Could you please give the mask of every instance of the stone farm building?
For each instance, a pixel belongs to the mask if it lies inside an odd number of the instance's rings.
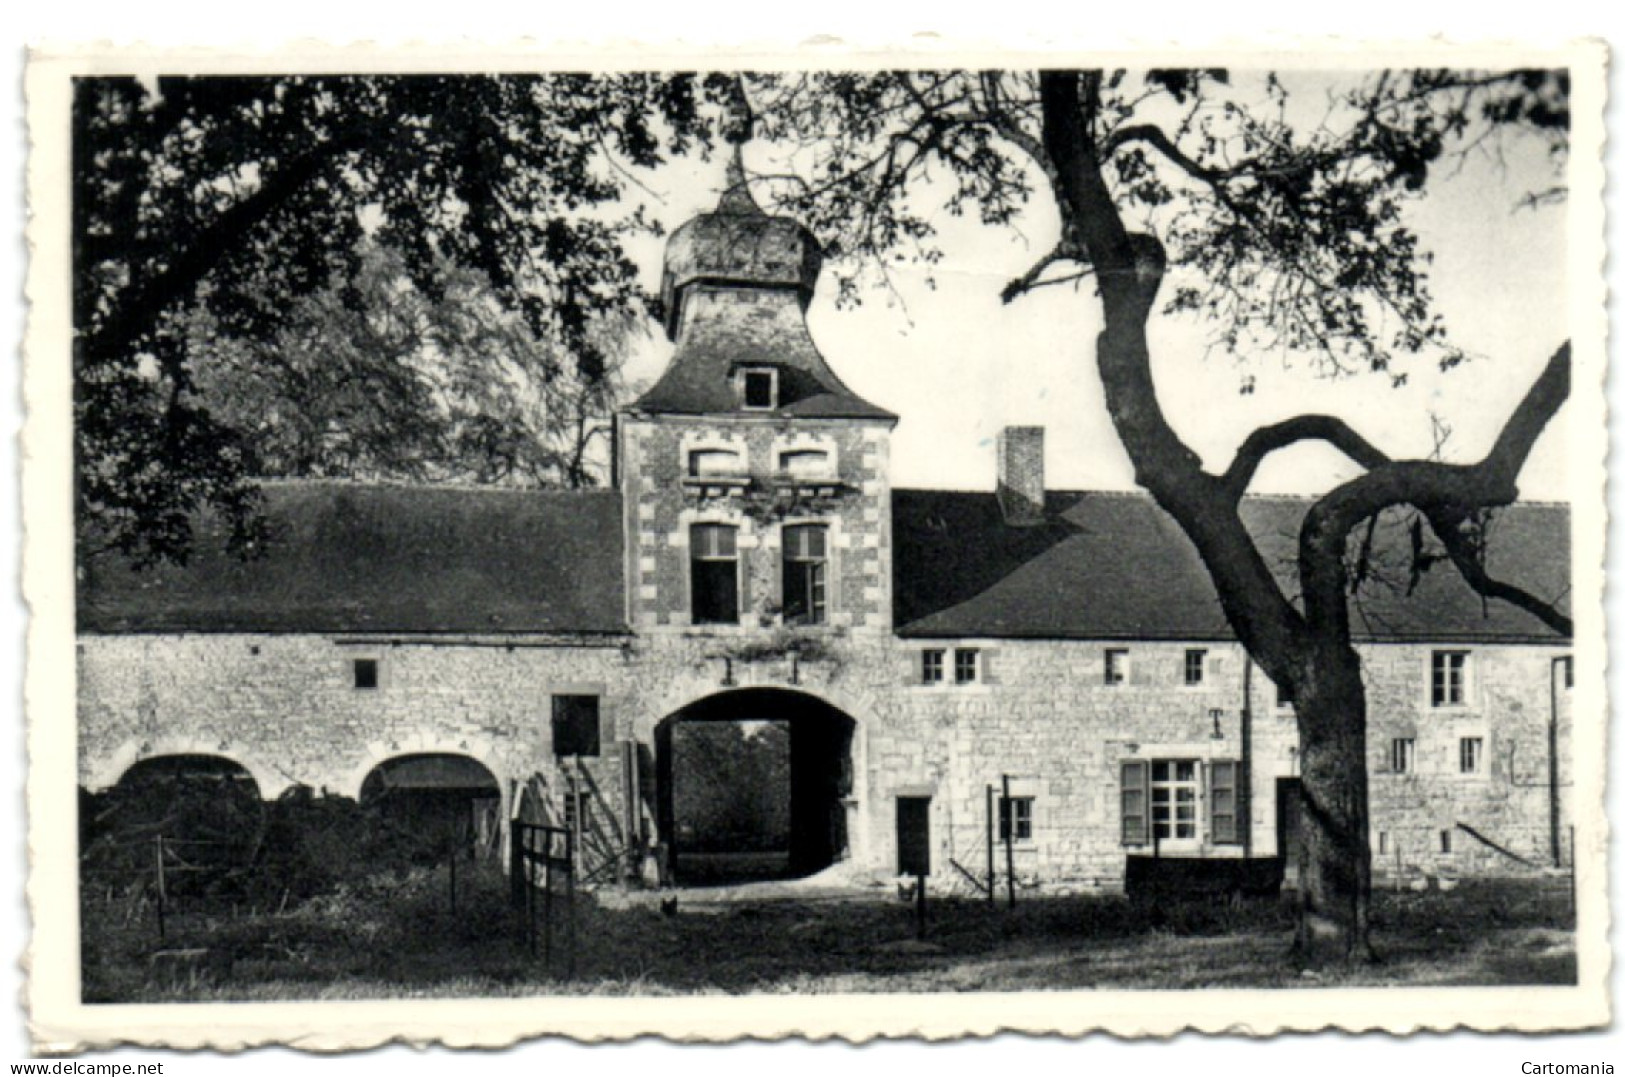
[[[1030,887],[1120,889],[1134,857],[1205,863],[1277,857],[1296,805],[1294,713],[1233,639],[1191,544],[1146,496],[1045,489],[1042,429],[1011,427],[999,438],[996,491],[899,490],[889,481],[888,442],[899,417],[854,395],[820,355],[803,318],[821,266],[817,244],[795,221],[766,215],[740,183],[670,238],[664,269],[665,328],[676,350],[659,382],[617,416],[612,486],[572,492],[320,482],[268,483],[265,501],[274,536],[265,557],[245,564],[201,546],[189,564],[137,572],[99,561],[82,574],[78,608],[80,781],[105,790],[143,762],[170,757],[231,761],[270,799],[296,787],[355,798],[382,786],[472,799],[498,829],[513,817],[572,825],[597,877],[649,875],[662,860],[679,881],[730,850],[683,790],[702,764],[689,733],[721,723],[778,730],[778,787],[755,799],[781,822],[743,842],[776,855],[778,875],[804,875],[834,866],[881,879],[898,871],[900,825],[925,825],[932,878],[961,886],[986,873],[988,835],[1008,827],[1015,875]],[[1568,828],[1570,643],[1511,606],[1483,601],[1443,568],[1399,588],[1363,594],[1356,616],[1370,699],[1371,842],[1378,874],[1472,874],[1554,863]],[[1495,517],[1497,571],[1542,596],[1568,593],[1568,510],[1523,503]],[[1289,574],[1303,500],[1258,496],[1244,510],[1272,562]],[[1409,533],[1396,524],[1377,543],[1409,555]]]

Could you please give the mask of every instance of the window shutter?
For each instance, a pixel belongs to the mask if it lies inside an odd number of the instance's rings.
[[[1143,846],[1149,842],[1148,808],[1148,767],[1146,761],[1126,761],[1121,764],[1121,810],[1122,844],[1130,846]]]
[[[1125,660],[1128,666],[1128,674],[1127,683],[1132,686],[1142,687],[1152,684],[1152,657],[1146,653],[1137,654],[1129,653]]]
[[[1211,842],[1216,845],[1223,844],[1238,844],[1240,840],[1237,805],[1238,763],[1233,760],[1212,760],[1208,766],[1209,788],[1209,815]]]
[[[996,661],[998,652],[996,648],[981,648],[980,653],[979,672],[982,683],[994,684],[999,683],[997,677],[997,666]]]

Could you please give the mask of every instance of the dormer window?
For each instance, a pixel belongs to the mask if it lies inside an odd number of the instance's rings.
[[[778,371],[770,367],[745,368],[742,373],[741,390],[743,407],[747,410],[775,410],[778,405]]]

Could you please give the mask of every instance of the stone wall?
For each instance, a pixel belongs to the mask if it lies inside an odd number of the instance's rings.
[[[1126,759],[1242,760],[1243,710],[1250,712],[1251,821],[1246,844],[1169,843],[1163,855],[1230,857],[1276,853],[1276,785],[1295,774],[1296,739],[1291,709],[1276,706],[1274,689],[1232,644],[904,640],[858,628],[831,627],[809,651],[804,634],[673,628],[619,640],[576,645],[519,639],[401,641],[289,636],[85,636],[80,642],[80,778],[89,788],[107,787],[138,759],[183,752],[221,756],[244,764],[268,798],[296,783],[354,797],[368,772],[387,758],[422,752],[455,752],[481,761],[498,781],[509,813],[526,785],[557,809],[563,785],[551,748],[550,705],[554,692],[600,695],[602,755],[582,762],[606,845],[614,845],[623,814],[618,741],[635,740],[647,766],[659,723],[697,700],[741,688],[766,687],[811,694],[855,719],[852,795],[846,805],[852,860],[881,877],[895,869],[895,798],[930,794],[934,868],[940,886],[964,881],[953,862],[979,877],[986,867],[986,789],[1010,776],[1013,795],[1033,798],[1033,835],[1015,849],[1017,877],[1045,888],[1117,888],[1122,882],[1121,770]],[[1429,646],[1367,646],[1373,846],[1379,872],[1462,874],[1521,870],[1519,865],[1456,827],[1459,822],[1534,863],[1550,863],[1550,763],[1546,748],[1552,716],[1554,647],[1472,647],[1469,695],[1461,708],[1433,708],[1427,696]],[[947,650],[946,684],[921,683],[921,650]],[[1460,773],[1460,738],[1478,736],[1486,746],[1482,773]],[[1392,774],[1391,740],[1415,738],[1414,773]],[[975,683],[952,684],[955,648],[977,650]],[[364,657],[379,660],[379,687],[356,689],[350,663]],[[1123,682],[1107,685],[1103,674],[1107,647],[1128,650]],[[1185,686],[1187,651],[1205,651],[1202,684]],[[1560,750],[1568,751],[1567,693],[1557,681]],[[641,827],[654,831],[646,774]],[[1559,789],[1566,798],[1571,765],[1559,756]],[[1440,848],[1442,830],[1452,831],[1451,852]]]

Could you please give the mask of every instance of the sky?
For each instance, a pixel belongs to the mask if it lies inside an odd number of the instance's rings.
[[[1004,425],[1045,426],[1047,479],[1051,488],[1132,490],[1131,467],[1111,427],[1092,359],[1099,309],[1090,284],[1043,289],[1003,305],[998,292],[1048,248],[1057,225],[1052,203],[1040,198],[1012,229],[938,215],[944,258],[930,273],[907,265],[892,268],[896,296],[876,290],[857,308],[837,309],[828,270],[809,312],[810,331],[835,372],[859,394],[900,415],[892,450],[893,483],[902,486],[987,490],[993,485],[995,433]],[[1550,183],[1538,149],[1527,143],[1505,160],[1475,154],[1456,169],[1436,169],[1424,197],[1411,209],[1411,221],[1435,259],[1430,275],[1440,310],[1459,344],[1477,358],[1446,373],[1426,358],[1410,362],[1408,383],[1397,390],[1383,374],[1323,379],[1300,356],[1208,354],[1212,326],[1191,316],[1158,316],[1150,328],[1158,393],[1172,423],[1212,469],[1221,469],[1251,428],[1308,410],[1338,413],[1393,456],[1426,456],[1435,450],[1433,417],[1450,428],[1445,458],[1464,463],[1480,456],[1552,352],[1567,336],[1564,276],[1566,206],[1518,210],[1519,196]],[[654,213],[672,227],[712,207],[724,182],[721,155],[711,162],[680,161],[648,178]],[[1320,493],[1358,472],[1331,449],[1307,445],[1271,457],[1254,482],[1258,493]],[[1526,467],[1521,488],[1526,499],[1566,500],[1563,414],[1558,415]],[[670,344],[656,334],[639,344],[626,372],[633,381],[652,382],[670,357]],[[1339,79],[1302,71],[1286,79],[1307,117]],[[643,242],[635,249],[648,288],[658,288],[661,242]],[[771,173],[772,146],[747,147],[746,166]],[[1253,394],[1239,393],[1243,372],[1256,378]],[[771,190],[758,184],[760,201],[770,202]]]

